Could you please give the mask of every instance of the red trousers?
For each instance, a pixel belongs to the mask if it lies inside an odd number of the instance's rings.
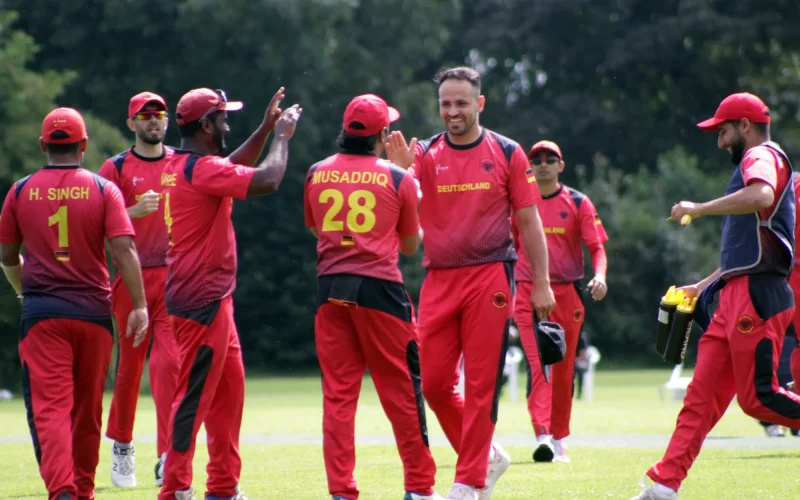
[[[404,469],[404,490],[424,495],[431,495],[435,479],[436,467],[428,445],[424,405],[420,382],[420,368],[416,329],[410,320],[405,321],[384,311],[362,306],[336,305],[329,303],[320,306],[315,317],[315,336],[317,352],[322,374],[323,404],[323,451],[330,495],[356,500],[360,497],[357,482],[353,475],[356,460],[355,449],[355,419],[361,385],[366,369],[369,371],[383,408],[392,426],[398,450]]]
[[[35,454],[50,500],[54,500],[64,493],[81,500],[94,498],[94,479],[99,457],[102,417],[102,401],[105,378],[110,361],[113,344],[112,324],[109,317],[106,325],[82,320],[54,318],[39,320],[31,319],[23,320],[19,350],[23,371],[23,393]]]
[[[646,473],[651,479],[677,491],[700,451],[704,440],[725,412],[735,395],[745,413],[754,418],[792,428],[800,428],[800,396],[780,388],[775,374],[785,333],[794,318],[793,298],[788,283],[782,279],[753,275],[734,278],[721,290],[718,308],[707,331],[700,337],[696,367],[677,420],[677,425],[664,457]]]
[[[230,497],[235,495],[241,472],[241,461],[238,449],[245,390],[244,370],[238,334],[234,322],[232,297],[227,297],[191,314],[192,318],[169,316],[180,348],[180,376],[169,422],[171,443],[168,449],[162,489],[158,496],[159,500],[174,499],[174,492],[191,488],[193,476],[192,464],[197,436],[201,424],[205,424],[209,454],[207,490],[206,496]]]
[[[178,379],[178,346],[170,325],[164,302],[167,267],[142,269],[150,322],[146,340],[137,348],[133,347],[133,336],[125,338],[128,316],[134,307],[128,291],[117,274],[113,286],[112,305],[117,327],[119,342],[118,361],[115,384],[108,420],[106,436],[118,442],[129,443],[133,441],[133,429],[145,359],[152,339],[149,369],[151,390],[155,404],[157,423],[157,452],[159,456],[167,450],[169,443],[169,428],[168,423]]]
[[[584,305],[574,283],[556,283],[550,284],[556,299],[556,308],[547,320],[560,324],[564,330],[566,343],[566,355],[564,360],[551,366],[550,385],[545,380],[542,370],[536,341],[530,297],[533,287],[531,282],[517,282],[514,318],[519,331],[520,339],[530,367],[530,390],[528,394],[528,409],[536,435],[552,435],[554,439],[565,439],[570,433],[570,422],[573,397],[573,381],[576,351],[584,318]]]
[[[800,269],[795,267],[790,276],[789,283],[796,301],[796,305],[793,323],[795,334],[798,338],[798,347],[793,352],[791,358],[791,371],[792,377],[795,383],[795,391],[800,393],[800,307],[797,307],[797,302],[800,301]]]
[[[447,438],[458,455],[454,481],[480,489],[485,486],[491,443],[497,419],[499,391],[501,387],[512,305],[511,269],[505,263],[498,262],[478,266],[429,270],[422,285],[419,308],[420,350],[423,393],[430,407],[437,417]],[[459,378],[462,355],[464,359],[465,383],[465,399],[455,389]]]

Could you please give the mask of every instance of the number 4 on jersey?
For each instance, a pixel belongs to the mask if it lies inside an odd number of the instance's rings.
[[[355,190],[347,198],[348,209],[344,221],[336,220],[344,204],[344,195],[340,190],[328,188],[322,191],[319,197],[319,203],[326,204],[330,201],[332,202],[323,219],[321,232],[344,232],[345,222],[348,231],[354,233],[367,233],[374,228],[376,221],[374,210],[376,203],[376,196],[369,190]],[[342,245],[353,245],[352,239],[342,238]]]

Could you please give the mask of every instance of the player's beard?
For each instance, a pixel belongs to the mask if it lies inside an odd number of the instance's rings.
[[[463,136],[469,134],[474,127],[476,121],[474,117],[470,118],[466,116],[462,115],[462,121],[461,126],[455,130],[452,129],[450,125],[449,120],[445,123],[448,132],[454,136]]]
[[[153,136],[147,129],[149,127],[146,127],[142,130],[137,130],[137,137],[143,142],[147,144],[153,145],[157,145],[162,143],[165,135],[165,131],[160,131],[157,135]]]
[[[218,155],[222,157],[227,148],[224,135],[220,129],[215,124],[213,128],[212,139],[214,143],[218,150]]]
[[[737,166],[741,163],[745,150],[746,145],[743,137],[737,132],[736,140],[732,146],[730,151],[731,159],[730,157],[732,163]]]

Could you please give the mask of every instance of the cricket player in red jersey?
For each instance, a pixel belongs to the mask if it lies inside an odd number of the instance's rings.
[[[385,412],[392,425],[405,473],[405,500],[441,500],[433,491],[436,469],[428,444],[425,410],[420,381],[419,343],[411,305],[398,264],[398,251],[411,256],[419,246],[419,233],[417,188],[411,173],[380,158],[389,135],[388,125],[399,118],[399,112],[376,95],[362,95],[353,99],[346,108],[338,142],[342,152],[311,166],[306,180],[304,193],[305,223],[318,239],[318,290],[315,323],[316,348],[322,373],[323,401],[323,448],[329,491],[334,500],[357,500],[360,492],[353,474],[356,460],[354,436],[356,412],[362,379],[368,367]]]
[[[98,174],[120,187],[136,233],[134,240],[140,258],[151,327],[142,345],[134,349],[131,339],[125,338],[124,331],[119,327],[119,352],[114,391],[108,421],[106,436],[114,440],[112,447],[112,483],[118,487],[131,488],[136,486],[135,463],[135,450],[133,444],[133,429],[145,359],[152,339],[152,347],[149,366],[150,380],[157,418],[157,450],[158,460],[155,467],[155,480],[157,487],[162,485],[165,454],[168,447],[168,422],[178,377],[178,347],[166,312],[164,298],[167,270],[166,266],[167,234],[163,213],[165,204],[159,203],[161,187],[161,174],[173,151],[163,144],[168,122],[166,101],[160,96],[147,91],[132,97],[129,103],[127,125],[136,135],[135,146],[105,161]],[[130,296],[117,273],[112,285],[112,306],[117,325],[123,325],[133,306]]]
[[[0,216],[0,241],[2,248],[2,267],[9,282],[23,300],[19,352],[23,370],[23,395],[36,458],[50,500],[93,499],[101,436],[103,387],[113,345],[111,294],[104,242],[107,238],[122,279],[130,294],[134,306],[122,326],[128,341],[135,331],[134,345],[141,345],[149,325],[139,261],[133,241],[134,232],[119,189],[105,179],[80,167],[88,139],[83,118],[75,109],[59,108],[47,115],[42,123],[41,148],[48,155],[48,164],[41,170],[14,183],[7,195]],[[19,253],[22,244],[25,248],[25,263]]]
[[[514,290],[513,264],[516,259],[509,214],[513,211],[519,219],[520,231],[530,258],[536,285],[531,296],[532,307],[541,318],[550,314],[556,305],[549,282],[547,248],[537,207],[540,197],[524,151],[517,143],[479,125],[479,113],[483,110],[485,99],[480,93],[480,75],[472,68],[451,68],[437,74],[440,115],[447,131],[419,143],[414,138],[408,147],[401,133],[393,132],[388,145],[389,157],[394,163],[412,170],[421,187],[420,215],[424,244],[423,264],[427,269],[419,304],[420,351],[423,393],[458,456],[454,484],[448,498],[452,500],[486,500],[491,497],[496,482],[509,466],[510,458],[498,444],[492,443],[508,338]],[[462,355],[465,363],[466,400],[456,391]]]
[[[284,176],[288,159],[288,145],[301,113],[297,104],[282,112],[278,106],[284,95],[282,88],[274,96],[260,126],[243,145],[226,158],[219,156],[225,149],[225,136],[229,131],[227,112],[242,109],[242,102],[228,101],[224,91],[202,88],[189,91],[179,101],[175,115],[183,142],[163,172],[164,215],[168,233],[166,307],[180,348],[180,375],[170,420],[170,439],[160,499],[188,500],[194,498],[192,467],[196,437],[202,423],[206,426],[209,460],[206,499],[246,500],[238,488],[241,466],[238,448],[244,398],[245,381],[240,344],[234,320],[232,296],[236,283],[237,260],[235,235],[231,219],[233,200],[275,193]],[[276,131],[268,155],[257,168],[251,168],[261,153],[272,129]]]
[[[800,308],[796,307],[793,322],[795,336],[798,341],[798,345],[792,353],[790,362],[792,378],[794,382],[794,391],[800,393]],[[790,273],[789,281],[796,303],[800,297],[800,260],[796,254],[791,274]],[[795,206],[796,210],[800,209],[800,174],[794,172],[793,177],[793,183],[795,191]],[[796,220],[795,229],[795,245],[800,239],[800,220]]]
[[[674,500],[707,435],[717,423],[735,396],[741,408],[751,417],[791,428],[800,427],[800,396],[780,388],[776,375],[783,339],[794,318],[795,302],[788,280],[793,264],[795,220],[795,195],[790,161],[778,145],[770,140],[768,107],[756,96],[748,93],[737,93],[724,98],[713,117],[698,124],[701,130],[718,133],[718,147],[729,151],[735,166],[725,196],[705,203],[682,201],[672,207],[671,219],[680,221],[686,214],[695,219],[702,216],[723,215],[720,269],[700,282],[683,288],[687,297],[699,296],[693,318],[704,331],[699,341],[696,366],[673,435],[663,458],[646,473],[656,484],[646,488],[635,500]],[[711,320],[707,309],[719,291],[719,305]]]
[[[565,333],[567,355],[564,360],[550,367],[550,383],[544,378],[535,336],[533,312],[530,307],[529,298],[533,285],[529,259],[521,258],[517,261],[515,272],[517,291],[514,316],[530,368],[528,407],[538,444],[533,454],[534,462],[569,462],[564,441],[570,433],[570,424],[575,356],[584,319],[584,308],[580,282],[584,276],[584,257],[582,243],[588,248],[594,268],[594,276],[588,284],[593,300],[602,300],[607,292],[606,279],[607,259],[604,245],[608,239],[597,211],[588,196],[558,182],[564,167],[563,156],[558,145],[550,141],[540,141],[532,146],[528,156],[542,200],[538,206],[547,240],[550,279],[557,305],[549,319],[561,325]],[[519,254],[524,255],[524,244],[518,234],[516,216],[512,221]]]

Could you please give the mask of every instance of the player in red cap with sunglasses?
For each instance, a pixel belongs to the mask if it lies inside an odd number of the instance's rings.
[[[129,102],[127,126],[135,135],[135,146],[105,161],[98,174],[119,186],[125,199],[128,214],[132,220],[136,235],[134,239],[141,263],[151,327],[144,342],[134,349],[132,340],[125,338],[123,329],[118,327],[119,347],[115,384],[106,434],[112,441],[112,484],[118,487],[131,488],[136,486],[135,463],[135,450],[133,446],[133,430],[144,363],[151,342],[149,378],[157,415],[157,449],[158,461],[155,468],[155,480],[157,487],[162,485],[164,460],[168,444],[168,423],[178,377],[178,350],[165,307],[164,298],[167,270],[166,266],[167,234],[164,218],[164,204],[159,202],[161,195],[161,176],[164,167],[172,156],[173,150],[163,144],[168,122],[166,101],[160,96],[150,92],[142,92],[132,97]],[[129,294],[117,274],[112,285],[112,303],[117,325],[123,325],[133,305]]]
[[[671,219],[680,221],[686,214],[694,218],[715,215],[723,215],[720,268],[699,283],[682,288],[688,297],[700,296],[693,316],[704,332],[698,344],[697,362],[674,433],[663,458],[648,471],[647,475],[655,484],[646,488],[635,500],[674,500],[706,437],[722,416],[735,395],[744,412],[757,419],[792,428],[800,427],[800,396],[779,387],[776,372],[784,337],[792,322],[795,306],[793,294],[787,280],[793,265],[795,217],[795,195],[790,161],[778,145],[770,140],[768,107],[756,96],[748,93],[737,93],[724,98],[713,117],[698,124],[701,130],[718,133],[717,146],[729,152],[735,168],[724,197],[703,203],[681,201],[672,207]],[[718,307],[711,320],[708,309],[718,291],[720,295]]]
[[[238,449],[245,388],[244,370],[238,335],[234,321],[232,295],[235,288],[237,264],[235,235],[231,220],[233,200],[275,193],[284,176],[288,160],[288,146],[302,111],[297,104],[282,112],[279,106],[284,94],[282,87],[273,97],[260,126],[243,145],[228,157],[221,157],[229,130],[227,113],[243,108],[242,102],[228,101],[224,91],[201,88],[189,91],[179,101],[175,115],[182,141],[163,173],[161,183],[164,196],[164,214],[169,240],[167,255],[168,273],[165,302],[180,349],[180,374],[169,426],[171,441],[168,451],[160,499],[188,500],[193,498],[192,467],[196,437],[201,424],[205,424],[208,440],[209,463],[206,499],[245,500],[238,488],[241,470],[241,461]],[[251,167],[258,159],[273,128],[275,133],[268,155],[256,169]]]
[[[133,240],[134,230],[125,209],[123,196],[113,183],[80,167],[88,139],[83,118],[75,109],[59,108],[47,115],[42,123],[41,150],[47,154],[48,164],[41,170],[14,183],[5,200],[0,218],[0,242],[2,246],[2,267],[8,280],[23,301],[19,351],[23,369],[23,392],[35,454],[50,500],[94,499],[94,481],[101,437],[103,388],[113,345],[111,294],[105,247],[108,240],[121,277],[133,304],[132,310],[119,326],[127,340],[138,346],[144,339],[149,324],[139,260]],[[19,251],[22,245],[26,248],[24,265]]]
[[[323,402],[323,448],[329,491],[334,500],[358,500],[359,490],[353,474],[356,462],[354,437],[356,412],[362,379],[368,367],[386,414],[392,425],[405,473],[405,500],[432,500],[441,498],[433,492],[436,467],[429,449],[424,405],[420,382],[419,347],[412,306],[398,264],[398,251],[411,256],[419,246],[418,199],[416,185],[411,173],[381,158],[389,133],[389,125],[400,117],[399,112],[376,95],[362,95],[353,99],[345,109],[342,132],[337,140],[342,151],[312,166],[307,176],[304,190],[305,224],[318,239],[318,285],[315,339],[322,374]]]
[[[531,147],[528,156],[542,200],[538,205],[548,245],[549,276],[556,299],[556,308],[548,319],[561,325],[565,331],[566,352],[570,353],[563,361],[553,365],[549,385],[543,374],[535,336],[534,317],[529,298],[533,288],[533,277],[528,259],[521,258],[516,262],[515,277],[518,286],[515,307],[515,319],[530,368],[528,407],[538,444],[533,454],[534,462],[569,462],[564,441],[570,433],[570,425],[575,357],[570,354],[576,352],[584,319],[584,308],[580,282],[584,276],[584,261],[583,244],[589,249],[595,275],[587,285],[594,300],[603,300],[607,291],[606,279],[607,259],[604,245],[608,239],[600,218],[592,202],[585,194],[559,183],[559,174],[565,169],[560,146],[550,141],[540,141]],[[513,225],[518,253],[525,256],[525,250],[515,215]]]

